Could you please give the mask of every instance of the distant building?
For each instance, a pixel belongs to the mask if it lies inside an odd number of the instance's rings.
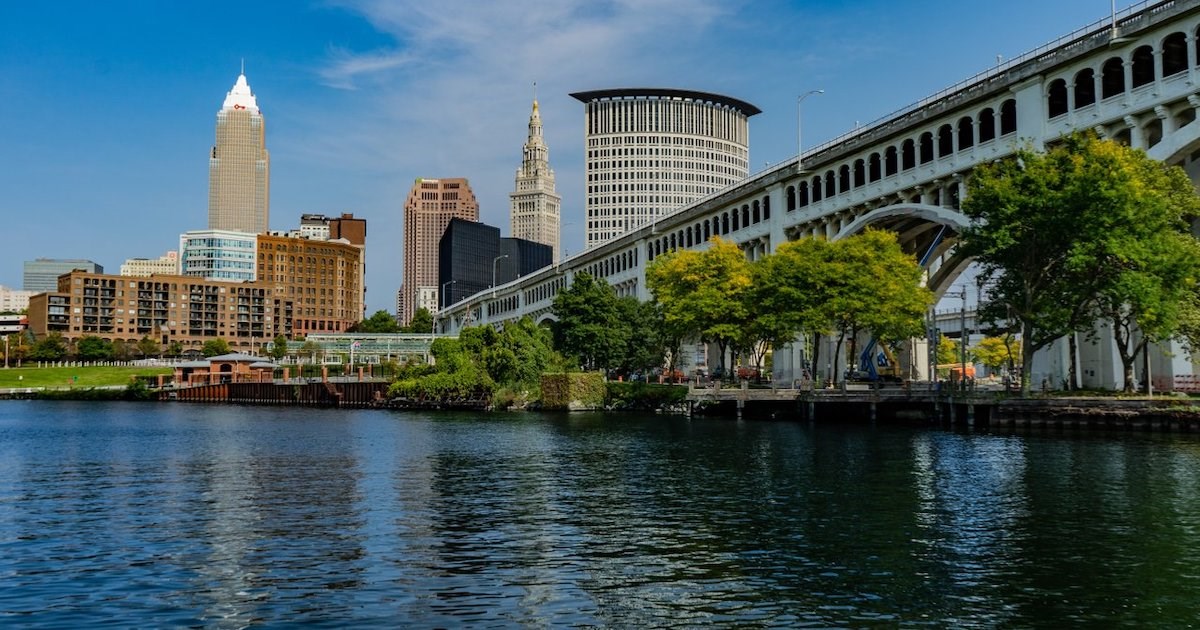
[[[180,238],[179,257],[180,274],[185,276],[200,277],[216,281],[239,282],[254,281],[257,277],[257,235],[253,233],[211,229],[207,230],[185,232]]]
[[[263,115],[248,85],[244,74],[240,74],[217,114],[216,139],[210,151],[208,222],[208,229],[257,234],[267,232],[269,224],[269,154],[265,146],[265,131]]]
[[[542,125],[538,104],[535,99],[528,125],[528,136],[523,148],[523,160],[515,179],[515,190],[510,195],[510,227],[512,237],[545,244],[551,246],[553,261],[559,260],[560,250],[560,215],[561,197],[556,193],[554,173],[549,164],[548,148],[544,141]]]
[[[548,245],[522,239],[501,237],[499,228],[476,222],[452,218],[439,244],[439,269],[438,286],[447,288],[439,307],[447,306],[493,286],[503,284],[553,264],[553,249]]]
[[[57,259],[39,258],[33,261],[24,261],[23,289],[34,293],[57,290],[59,276],[77,269],[95,273],[103,273],[103,267],[93,261],[78,259]]]
[[[422,303],[421,295],[429,296],[428,290],[438,291],[438,261],[439,242],[451,219],[457,218],[469,221],[478,221],[479,207],[467,180],[463,178],[417,179],[404,203],[403,246],[403,274],[400,298],[398,300],[400,322],[406,326]]]
[[[319,214],[301,214],[300,228],[286,232],[271,232],[272,236],[286,236],[292,238],[316,241],[326,241],[343,242],[360,248],[358,278],[362,295],[359,301],[364,310],[356,321],[365,319],[366,292],[367,288],[365,284],[366,270],[365,242],[366,238],[366,220],[354,217],[353,213],[343,213],[338,217],[330,217]]]
[[[334,240],[299,239],[280,235],[265,234],[257,236],[257,283],[273,286],[275,297],[293,302],[295,309],[291,334],[301,336],[317,332],[341,332],[363,319],[364,297],[363,260],[365,249],[344,239]]]
[[[173,275],[179,274],[179,257],[177,251],[168,251],[163,256],[156,259],[134,258],[128,259],[120,266],[120,275],[134,277],[147,277],[154,274]]]
[[[749,117],[762,111],[750,103],[721,95],[680,89],[628,88],[579,92],[570,95],[585,104],[586,247],[591,248],[746,178],[749,173]]]
[[[36,293],[32,291],[13,289],[0,285],[0,313],[17,313],[24,310],[28,307],[29,298]]]
[[[26,315],[14,314],[5,314],[0,309],[0,337],[22,332],[26,329],[28,320]]]
[[[133,343],[147,336],[163,344],[179,342],[186,348],[198,348],[209,339],[223,338],[233,347],[256,351],[268,345],[277,334],[291,335],[293,305],[290,299],[279,297],[275,285],[267,283],[231,283],[174,275],[139,278],[75,271],[60,277],[57,289],[31,297],[28,314],[29,328],[39,339],[51,332],[58,332],[71,343],[87,335]]]

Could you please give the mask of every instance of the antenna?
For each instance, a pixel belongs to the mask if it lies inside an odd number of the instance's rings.
[[[244,66],[245,66],[244,62],[244,58],[245,57],[241,58],[241,74],[245,75],[244,74]]]
[[[537,83],[535,80],[533,83],[533,99],[536,103],[537,99]]]

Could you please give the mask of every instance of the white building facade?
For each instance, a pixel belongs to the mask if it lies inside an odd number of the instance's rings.
[[[762,111],[747,102],[717,94],[675,89],[628,88],[579,92],[570,95],[585,104],[586,245],[587,249],[626,233],[746,178],[749,173],[749,117]]]

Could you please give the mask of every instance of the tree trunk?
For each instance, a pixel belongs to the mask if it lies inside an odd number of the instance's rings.
[[[1069,356],[1070,360],[1069,365],[1067,390],[1072,391],[1077,390],[1077,335],[1074,331],[1068,335],[1069,351]]]
[[[1023,397],[1028,397],[1031,392],[1031,377],[1033,357],[1033,344],[1032,337],[1033,327],[1031,322],[1022,322],[1022,359],[1021,386],[1021,393]]]
[[[1123,383],[1122,392],[1131,393],[1135,392],[1134,383],[1135,378],[1134,365],[1136,358],[1136,350],[1131,351],[1129,345],[1132,334],[1123,328],[1120,322],[1114,318],[1111,322],[1113,329],[1113,338],[1123,369]]]
[[[832,364],[833,368],[832,371],[831,380],[835,386],[841,381],[838,376],[839,372],[839,362],[843,343],[845,339],[845,333],[844,331],[839,334],[838,341],[835,347]]]
[[[813,333],[812,338],[812,354],[810,358],[811,364],[809,374],[811,380],[815,387],[815,384],[818,378],[818,373],[820,342],[821,337],[820,333]]]

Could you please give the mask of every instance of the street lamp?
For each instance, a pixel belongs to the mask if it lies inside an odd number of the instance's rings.
[[[797,146],[798,150],[797,165],[797,169],[798,173],[802,173],[802,125],[801,104],[807,97],[816,94],[824,94],[824,89],[813,90],[799,96],[797,100]]]
[[[495,291],[497,276],[498,262],[502,259],[506,259],[509,257],[507,254],[503,254],[494,258],[493,263],[493,270],[491,287],[493,291],[493,298],[495,295]]]
[[[457,280],[452,280],[442,284],[442,291],[440,295],[440,308],[445,309],[447,302],[446,295],[447,297],[448,286],[456,284]]]

